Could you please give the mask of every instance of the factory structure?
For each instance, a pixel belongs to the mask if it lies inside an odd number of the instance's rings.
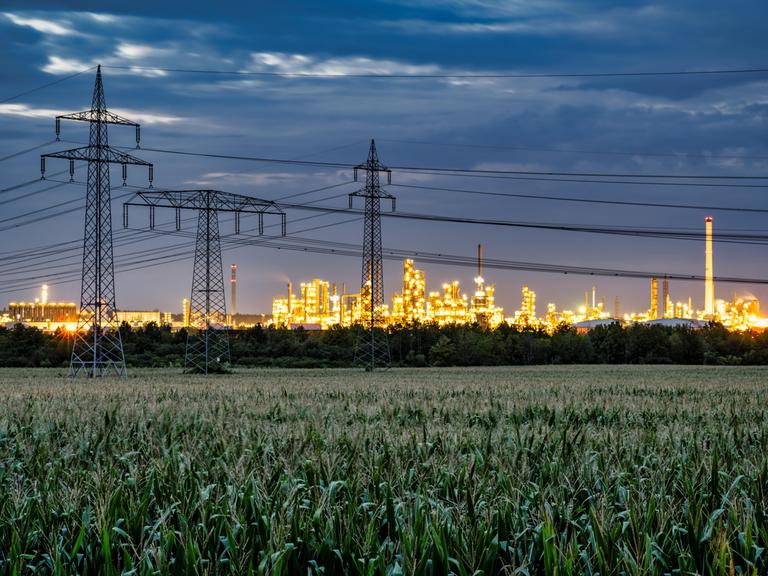
[[[760,316],[758,300],[753,297],[728,300],[715,299],[712,239],[713,219],[708,215],[705,220],[705,279],[703,309],[695,309],[692,298],[674,301],[671,294],[669,279],[664,276],[659,293],[659,278],[651,278],[649,308],[645,311],[620,315],[618,296],[614,298],[613,311],[608,311],[604,297],[598,300],[596,287],[584,292],[584,304],[574,309],[558,309],[554,303],[548,303],[543,314],[537,316],[535,292],[526,285],[522,286],[520,307],[509,315],[494,302],[495,285],[486,283],[483,273],[482,246],[478,246],[478,272],[474,279],[475,289],[472,297],[463,292],[458,281],[444,283],[441,291],[427,291],[425,272],[416,268],[413,259],[406,259],[403,264],[402,290],[394,295],[391,306],[383,305],[380,312],[386,323],[393,326],[418,322],[442,325],[475,323],[492,328],[504,322],[522,329],[539,329],[552,332],[562,325],[573,326],[580,330],[588,330],[597,326],[617,322],[624,324],[641,323],[702,327],[711,321],[716,321],[733,330],[760,329],[768,328],[768,319]],[[343,283],[340,292],[337,284],[316,278],[300,284],[298,294],[294,293],[293,282],[288,283],[286,293],[275,297],[272,306],[272,324],[291,328],[326,329],[336,325],[349,326],[361,321],[364,303],[370,296],[370,292],[348,293]]]
[[[6,311],[0,311],[0,326],[11,327],[18,324],[36,328],[46,332],[54,332],[58,330],[73,331],[77,330],[78,308],[74,302],[48,302],[48,286],[42,284],[40,296],[29,302],[10,302]],[[116,311],[118,322],[127,324],[134,328],[153,323],[160,325],[166,324],[176,327],[173,313],[156,310],[147,311],[137,310],[133,311],[125,310]]]
[[[615,296],[611,312],[607,309],[605,297],[598,298],[596,286],[584,292],[582,304],[572,309],[560,309],[552,302],[537,310],[537,295],[527,284],[521,287],[519,308],[508,314],[495,303],[495,285],[487,283],[484,273],[482,244],[477,246],[477,268],[472,295],[465,293],[457,280],[442,284],[441,290],[428,291],[426,274],[413,259],[404,259],[401,285],[389,304],[384,304],[378,314],[386,325],[393,326],[417,323],[434,323],[438,325],[471,324],[494,328],[505,322],[520,329],[533,329],[551,332],[566,324],[584,332],[600,325],[618,322],[623,324],[642,323],[701,327],[714,320],[732,330],[761,329],[768,328],[768,318],[760,317],[759,301],[753,297],[738,298],[734,295],[731,301],[715,298],[712,239],[713,218],[705,218],[705,254],[704,307],[697,310],[691,297],[674,300],[668,277],[650,278],[648,310],[620,315],[619,298]],[[288,282],[286,292],[273,298],[271,315],[243,314],[238,311],[237,288],[237,264],[230,264],[230,305],[227,323],[232,328],[269,324],[280,327],[312,329],[326,329],[336,326],[350,326],[360,322],[370,295],[370,286],[363,286],[361,293],[348,292],[346,285],[316,278],[299,284],[296,292],[292,282]],[[47,285],[43,285],[39,297],[29,302],[10,302],[6,311],[0,311],[0,326],[22,324],[53,332],[59,329],[70,331],[77,330],[78,309],[74,302],[49,302]],[[137,328],[152,323],[178,329],[190,327],[190,301],[184,297],[179,314],[152,310],[117,311],[118,321]]]
[[[47,285],[42,285],[39,297],[29,302],[10,302],[4,315],[0,314],[5,324],[14,323],[23,323],[47,331],[54,331],[60,327],[69,330],[75,330],[77,325],[78,310],[76,304],[72,302],[49,302]]]

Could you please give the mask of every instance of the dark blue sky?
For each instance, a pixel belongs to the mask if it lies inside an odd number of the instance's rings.
[[[143,143],[148,147],[346,162],[363,161],[369,138],[376,137],[382,161],[387,164],[545,170],[765,175],[768,171],[768,75],[580,79],[398,80],[239,77],[104,69],[108,106],[143,123]],[[446,73],[638,71],[765,67],[768,60],[765,2],[682,1],[669,3],[452,0],[328,2],[241,3],[133,2],[4,2],[0,14],[0,99],[99,63],[107,65],[292,72],[421,74]],[[703,243],[384,220],[384,246],[471,255],[481,241],[488,256],[514,260],[702,274]],[[704,211],[586,205],[392,188],[401,210],[543,222],[703,228]],[[349,179],[345,172],[144,153],[138,154],[154,163],[158,187],[205,186],[272,199]],[[452,178],[394,173],[393,182],[520,193],[768,208],[765,190],[602,185]],[[224,252],[225,263],[239,263],[241,311],[269,311],[271,299],[290,277],[295,282],[316,277],[358,285],[359,260],[248,247]],[[89,108],[93,77],[90,73],[0,105],[0,157],[51,140],[54,114]],[[623,310],[647,308],[647,281],[490,271],[485,276],[497,285],[498,301],[510,311],[519,306],[520,285],[527,283],[538,293],[539,312],[552,300],[561,308],[577,306],[593,283],[610,304],[619,294]],[[118,307],[176,309],[191,285],[191,246],[189,261],[118,275]],[[0,233],[0,252],[73,240],[82,236],[82,211]],[[764,246],[717,244],[714,271],[719,275],[768,277]],[[82,187],[70,186],[23,198],[43,185],[4,195],[22,199],[0,205],[0,220],[83,195]],[[0,189],[34,177],[38,168],[37,151],[0,163]],[[763,215],[714,211],[716,230],[768,230]],[[429,290],[457,277],[469,293],[474,270],[425,265]],[[360,242],[361,221],[301,234],[335,241]],[[350,218],[333,214],[291,225],[307,212],[290,212],[289,233]],[[129,252],[184,240],[149,237],[144,243],[116,247],[117,262],[130,260]],[[704,286],[679,282],[671,285],[673,299],[692,297],[701,308]],[[716,297],[730,298],[735,290],[768,300],[768,288],[720,285]],[[50,287],[53,299],[78,300],[79,281]],[[32,298],[34,289],[6,292],[1,283],[24,275],[0,276],[0,302]],[[385,263],[387,297],[400,286],[401,263]],[[65,139],[84,140],[86,127],[74,123],[63,127]],[[111,142],[132,144],[132,131],[113,129]],[[302,197],[310,201],[354,190],[350,187]],[[144,173],[134,168],[129,181],[143,186]],[[322,204],[346,207],[345,198],[334,198]],[[78,271],[77,255],[61,263]],[[136,211],[131,225],[145,224],[145,217]],[[231,232],[231,219],[222,217],[222,232]],[[51,160],[49,171],[67,168]],[[559,152],[518,148],[572,150]]]

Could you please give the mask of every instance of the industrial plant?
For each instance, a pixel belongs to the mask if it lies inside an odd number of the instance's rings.
[[[559,309],[555,303],[547,303],[544,315],[536,315],[536,292],[527,285],[521,287],[521,306],[511,314],[505,314],[503,309],[494,303],[495,285],[486,283],[483,273],[482,245],[478,245],[475,291],[470,297],[456,280],[442,284],[442,291],[427,291],[425,271],[416,268],[413,259],[404,259],[401,291],[394,294],[391,306],[382,303],[379,315],[384,325],[400,325],[412,323],[473,324],[494,328],[504,322],[522,329],[540,329],[551,333],[564,324],[584,331],[606,323],[656,323],[697,327],[712,321],[719,322],[731,330],[762,329],[768,327],[768,319],[759,316],[759,301],[755,298],[735,298],[731,301],[715,298],[712,239],[713,219],[709,215],[705,220],[705,260],[704,307],[696,310],[692,297],[675,301],[671,296],[669,278],[662,277],[662,292],[659,294],[659,277],[650,278],[649,306],[647,310],[619,314],[619,296],[614,299],[614,308],[609,312],[604,298],[598,299],[596,286],[584,293],[584,304],[575,309]],[[278,326],[309,329],[326,329],[336,325],[349,326],[364,321],[364,304],[369,298],[363,285],[363,293],[348,293],[344,283],[338,291],[338,284],[317,278],[299,284],[298,294],[294,293],[293,283],[289,281],[286,293],[273,298],[271,324]]]
[[[520,307],[508,314],[495,301],[496,285],[486,282],[482,245],[477,245],[477,269],[472,294],[464,292],[458,280],[443,283],[439,290],[428,291],[426,274],[410,257],[403,261],[401,287],[392,297],[391,304],[381,304],[376,313],[382,326],[433,323],[442,326],[454,324],[475,324],[492,329],[505,322],[520,329],[540,329],[551,333],[564,324],[582,331],[613,322],[703,326],[710,321],[716,321],[733,330],[759,329],[768,328],[768,318],[760,317],[759,302],[755,297],[726,299],[715,299],[712,240],[713,220],[708,216],[705,220],[705,256],[704,307],[697,309],[691,296],[675,300],[667,277],[650,277],[649,304],[646,310],[620,314],[618,295],[614,299],[613,309],[609,311],[604,297],[598,297],[597,286],[585,291],[581,305],[574,309],[562,308],[550,302],[537,313],[537,294],[528,284],[520,287]],[[316,278],[298,284],[298,291],[289,281],[285,293],[273,297],[271,316],[237,313],[237,264],[230,264],[230,303],[227,316],[228,328],[244,328],[259,324],[314,330],[363,323],[370,297],[370,284],[363,285],[362,292],[349,292],[346,284]],[[10,302],[6,312],[0,315],[0,323],[7,325],[20,323],[51,332],[61,328],[71,332],[77,329],[78,310],[75,303],[48,302],[48,286],[42,285],[40,296],[29,302]],[[116,310],[117,322],[136,327],[152,323],[169,326],[174,329],[189,328],[192,324],[189,298],[183,298],[179,313],[155,310]]]

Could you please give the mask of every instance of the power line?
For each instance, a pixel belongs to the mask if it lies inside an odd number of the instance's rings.
[[[667,228],[638,228],[552,223],[545,223],[472,218],[454,216],[425,214],[402,212],[382,212],[383,217],[423,221],[522,228],[586,233],[686,240],[700,240],[705,237],[703,233]],[[713,234],[713,240],[718,242],[763,244],[768,242],[768,235],[724,233]],[[281,204],[285,208],[325,211],[331,213],[353,213],[362,214],[362,212],[348,209],[316,206]]]
[[[673,209],[690,209],[716,211],[750,212],[759,213],[768,213],[768,209],[741,207],[711,206],[645,202],[626,201],[599,199],[592,199],[552,196],[516,193],[511,193],[484,191],[428,186],[400,184],[392,184],[391,186],[402,188],[461,193],[468,194],[530,199],[536,200],[569,202],[644,207],[657,207]]]
[[[0,206],[9,204],[20,200],[24,200],[29,198],[52,190],[57,189],[69,183],[66,182],[59,182],[55,184],[26,194],[25,194],[1,201],[0,202]]]
[[[691,180],[768,180],[768,176],[733,175],[660,174],[587,172],[474,169],[443,167],[393,166],[390,169],[406,172],[450,176],[463,176],[467,175],[488,177],[525,176],[533,176],[546,177],[547,181],[558,181],[551,177],[562,176],[576,178],[630,178],[656,180],[660,179]],[[186,151],[143,147],[142,151],[177,155],[278,164],[328,168],[351,169],[356,166],[351,163],[289,159]],[[720,187],[739,186],[725,183],[715,183]],[[574,180],[574,182],[592,183],[592,180]],[[668,185],[662,182],[647,182],[653,185]],[[682,183],[682,185],[703,185],[698,183]],[[635,182],[611,182],[633,184]],[[768,185],[759,185],[760,188],[766,188]]]
[[[348,78],[393,79],[497,79],[510,78],[514,79],[531,78],[585,78],[630,77],[680,76],[735,75],[768,73],[768,68],[752,68],[652,71],[622,72],[543,73],[431,73],[409,74],[355,73],[293,72],[182,68],[130,65],[104,65],[103,68],[138,71],[156,71],[177,73],[246,76],[280,77],[289,78]]]
[[[516,176],[452,173],[444,173],[439,176],[445,176],[480,179],[547,182],[593,184],[610,184],[667,187],[728,188],[767,189],[768,185],[756,184],[722,183],[704,182],[670,182],[648,181],[614,180],[581,179],[569,178],[553,178],[529,176]],[[435,176],[434,172],[414,170],[401,170],[400,173]]]
[[[6,161],[45,147],[50,145],[56,142],[55,139],[23,150],[22,150],[0,158],[0,162]]]
[[[25,91],[19,93],[1,100],[0,99],[0,104],[8,103],[19,98],[55,85],[59,84],[93,70],[97,67],[92,65],[91,67],[55,80]]]
[[[41,178],[36,178],[29,180],[0,190],[0,194],[11,192],[37,183],[41,182]],[[51,176],[58,176],[63,174],[67,172],[67,170],[64,170],[51,174]]]
[[[60,272],[21,280],[14,284],[9,280],[0,282],[0,294],[5,294],[36,287],[37,283],[27,284],[22,284],[32,279],[53,279],[47,284],[55,285],[71,283],[81,278],[79,272]],[[186,260],[190,257],[188,250],[172,254],[148,259],[144,257],[139,258],[127,263],[118,263],[117,273],[136,271]],[[321,229],[344,224],[358,220],[358,218],[354,218],[296,231],[299,233]],[[192,233],[169,231],[160,231],[156,229],[151,233],[166,235],[188,235],[190,239],[194,237]],[[225,236],[225,241],[228,245],[233,243],[230,236]],[[155,249],[148,249],[145,254],[154,253]],[[257,243],[252,242],[247,246],[252,246]],[[243,247],[244,245],[233,248]]]
[[[692,153],[688,152],[668,153],[640,151],[621,151],[570,149],[543,147],[511,146],[495,145],[467,144],[443,142],[406,140],[380,138],[379,141],[399,144],[403,144],[470,149],[480,149],[506,151],[545,152],[568,154],[583,154],[604,156],[649,157],[674,158],[727,159],[754,159],[759,160],[768,159],[768,156],[750,155],[732,155]]]

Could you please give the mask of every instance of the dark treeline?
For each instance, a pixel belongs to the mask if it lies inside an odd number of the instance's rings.
[[[412,325],[392,328],[389,335],[393,364],[405,366],[463,366],[599,363],[694,364],[768,364],[768,331],[731,332],[716,324],[697,330],[681,327],[633,325],[625,328],[613,323],[582,334],[564,326],[553,334],[534,330],[522,330],[506,325],[490,330],[475,326]],[[361,328],[336,328],[325,331],[307,331],[257,326],[253,328],[231,332],[230,343],[233,364],[244,366],[303,367],[343,367],[352,365],[354,345]],[[0,328],[0,367],[55,367],[68,365],[72,338],[64,332],[46,334],[36,329],[18,325],[10,329]],[[173,332],[168,327],[151,324],[140,330],[124,325],[122,331],[127,363],[131,366],[160,367],[183,365],[186,331]]]

